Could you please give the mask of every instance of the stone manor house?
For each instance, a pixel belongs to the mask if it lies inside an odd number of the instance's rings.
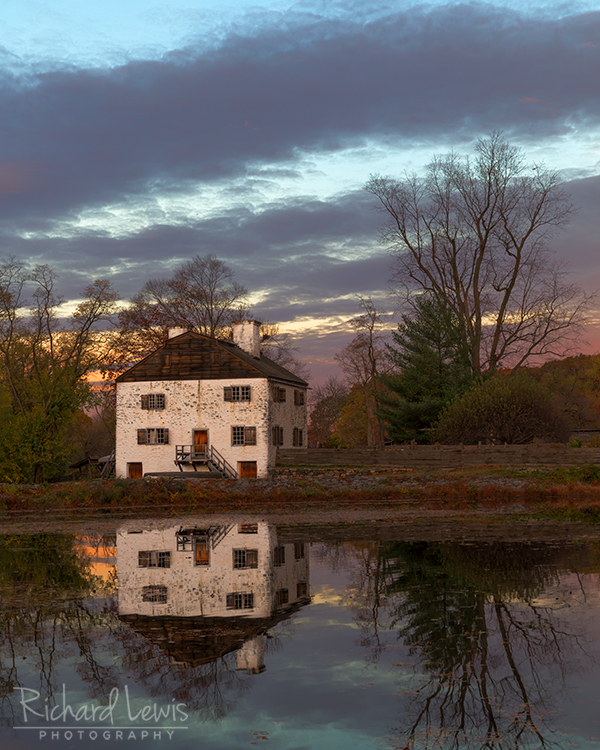
[[[168,340],[160,347],[117,378],[117,413],[115,468],[116,476],[133,478],[176,471],[218,473],[231,477],[264,477],[275,463],[277,448],[305,448],[307,443],[307,382],[260,353],[260,324],[256,321],[244,321],[233,325],[233,342],[223,341],[182,329],[171,329]]]

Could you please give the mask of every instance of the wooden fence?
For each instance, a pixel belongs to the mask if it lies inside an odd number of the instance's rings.
[[[379,449],[364,447],[349,449],[278,449],[276,466],[369,466],[419,468],[461,468],[483,466],[571,466],[591,464],[600,464],[600,448],[571,448],[563,444],[540,444],[463,446],[451,445],[417,446],[402,446]]]

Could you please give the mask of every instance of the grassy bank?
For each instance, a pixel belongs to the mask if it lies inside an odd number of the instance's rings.
[[[312,508],[344,509],[363,508],[414,508],[426,513],[428,509],[452,511],[456,513],[479,511],[488,515],[515,515],[573,521],[600,522],[600,466],[585,466],[553,469],[531,469],[483,468],[446,471],[401,470],[392,473],[330,478],[321,473],[311,477],[229,481],[133,480],[117,479],[109,481],[76,482],[53,485],[0,485],[0,515],[7,518],[22,511],[77,510],[98,510],[108,513],[130,508],[169,513],[196,512],[215,513],[265,510],[289,513]]]

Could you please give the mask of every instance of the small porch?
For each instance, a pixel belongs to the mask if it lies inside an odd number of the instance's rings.
[[[237,479],[239,474],[214,447],[206,443],[201,445],[196,444],[180,445],[176,445],[176,450],[175,463],[178,467],[180,472],[184,472],[184,466],[191,466],[194,472],[219,472],[223,477]]]

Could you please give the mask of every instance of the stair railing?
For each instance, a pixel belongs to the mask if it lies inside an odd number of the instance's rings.
[[[210,449],[210,459],[215,465],[227,478],[236,479],[238,478],[238,473],[211,444]]]

